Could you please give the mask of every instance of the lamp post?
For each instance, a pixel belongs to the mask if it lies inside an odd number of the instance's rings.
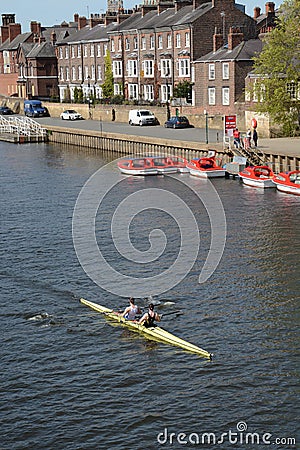
[[[166,101],[167,115],[167,120],[169,120],[171,116],[169,102],[169,88],[168,77],[170,76],[170,72],[169,67],[166,72],[166,91],[167,97]]]
[[[208,112],[206,111],[208,110],[204,110],[205,120],[205,132],[206,140],[206,144],[208,144],[208,130],[209,132],[208,124],[208,120],[209,118],[213,119],[215,117],[213,116],[209,116]]]
[[[87,79],[88,81],[88,85],[87,83],[88,87],[87,95],[88,107],[88,111],[89,119],[93,118],[92,117],[91,111],[91,107],[90,90],[90,76],[88,75]]]

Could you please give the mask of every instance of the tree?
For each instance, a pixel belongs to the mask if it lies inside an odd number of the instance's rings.
[[[298,122],[300,114],[300,29],[299,25],[300,9],[300,0],[284,0],[279,11],[279,16],[277,20],[275,29],[267,34],[264,39],[264,46],[260,55],[254,58],[254,72],[256,79],[251,89],[258,99],[256,106],[256,111],[264,113],[268,113],[275,123],[281,124],[284,132],[289,135],[294,132]]]
[[[184,80],[186,81],[179,82],[174,88],[174,97],[177,98],[186,98],[187,101],[190,102],[191,98],[192,85],[194,85],[188,81]]]
[[[114,92],[114,81],[112,69],[112,63],[110,53],[107,49],[107,52],[105,56],[105,61],[104,82],[102,85],[102,89],[104,98],[110,98],[113,96]]]

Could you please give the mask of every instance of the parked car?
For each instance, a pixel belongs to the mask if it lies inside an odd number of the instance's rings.
[[[165,128],[188,128],[193,127],[189,122],[189,120],[184,116],[173,116],[175,117],[171,117],[167,122],[166,120],[165,125],[164,123]]]
[[[36,118],[37,117],[49,117],[49,112],[47,108],[43,106],[41,101],[39,100],[25,100],[24,103],[24,112],[25,116],[30,117]]]
[[[0,106],[0,114],[3,115],[10,115],[15,113],[8,107],[6,106]]]
[[[137,125],[141,126],[146,125],[157,125],[158,121],[154,114],[149,110],[130,110],[129,113],[129,125]]]
[[[84,118],[81,115],[81,114],[74,110],[65,110],[65,111],[61,113],[60,118],[63,120],[80,120]]]

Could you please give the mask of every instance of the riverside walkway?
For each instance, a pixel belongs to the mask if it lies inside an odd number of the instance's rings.
[[[70,121],[63,121],[57,118],[48,117],[36,119],[39,123],[47,128],[47,125],[65,128],[71,128],[90,131],[119,134],[124,135],[132,135],[153,138],[166,139],[190,142],[195,142],[204,147],[208,145],[208,147],[222,149],[223,147],[223,134],[222,130],[208,129],[208,144],[206,144],[206,133],[205,129],[196,128],[180,129],[167,129],[162,126],[142,127],[132,127],[125,123],[115,122],[102,122],[94,120]],[[300,158],[300,137],[294,138],[286,138],[258,139],[258,149],[264,153]]]

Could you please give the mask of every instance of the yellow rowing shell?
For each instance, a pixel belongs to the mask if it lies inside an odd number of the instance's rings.
[[[93,302],[81,298],[80,301],[83,304],[93,309],[109,318],[122,324],[130,329],[130,330],[142,333],[146,337],[151,339],[152,338],[171,345],[176,346],[199,355],[199,356],[204,357],[210,359],[212,358],[212,354],[204,350],[199,347],[184,340],[168,332],[162,328],[157,326],[148,328],[143,325],[137,323],[126,319],[118,314],[112,310]]]

